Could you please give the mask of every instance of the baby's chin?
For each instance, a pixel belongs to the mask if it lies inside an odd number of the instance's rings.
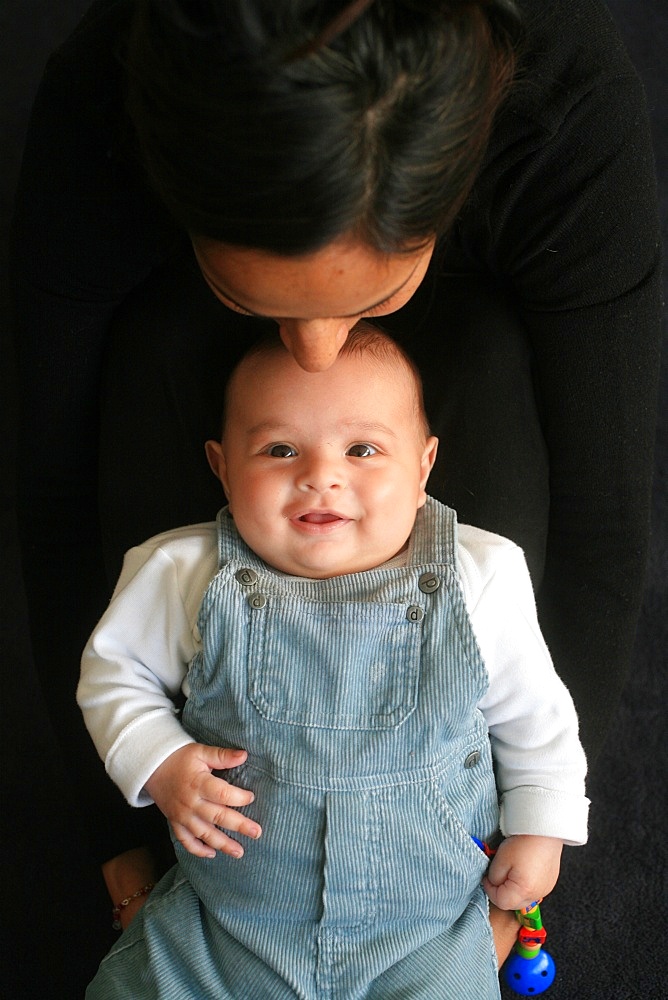
[[[356,573],[361,573],[375,569],[395,558],[408,549],[409,539],[398,549],[392,548],[384,552],[380,552],[371,557],[364,553],[360,553],[359,558],[351,558],[337,565],[335,559],[325,565],[311,564],[302,565],[291,559],[264,559],[275,570],[285,575],[317,580],[323,580]]]

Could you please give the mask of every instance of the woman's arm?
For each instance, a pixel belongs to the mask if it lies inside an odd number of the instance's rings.
[[[44,698],[57,732],[68,773],[89,824],[89,840],[101,860],[156,835],[148,814],[128,811],[103,773],[95,780],[97,762],[74,698],[81,649],[108,601],[112,586],[105,575],[98,510],[98,415],[101,369],[110,322],[119,303],[140,283],[163,253],[164,224],[128,160],[122,157],[120,67],[114,51],[130,3],[96,3],[74,36],[49,60],[29,124],[12,224],[10,263],[20,414],[19,445],[17,450],[18,514],[31,647]]]
[[[643,588],[647,548],[660,348],[661,260],[655,177],[645,95],[604,4],[589,0],[549,6],[530,0],[526,68],[502,117],[477,189],[465,238],[483,251],[488,265],[513,297],[527,331],[533,358],[534,386],[549,460],[550,508],[544,572],[536,587],[539,619],[559,674],[566,682],[576,703],[587,752],[592,758],[601,746],[626,679]]]

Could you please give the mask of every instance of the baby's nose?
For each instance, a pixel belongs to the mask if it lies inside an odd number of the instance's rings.
[[[345,473],[344,462],[335,461],[331,456],[312,456],[304,462],[298,477],[298,485],[301,490],[321,493],[340,490],[345,487]]]

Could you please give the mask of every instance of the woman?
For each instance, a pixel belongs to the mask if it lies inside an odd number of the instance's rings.
[[[198,454],[215,427],[220,383],[248,342],[277,320],[286,345],[306,371],[326,367],[359,316],[376,316],[411,352],[423,370],[430,420],[443,445],[431,487],[461,518],[510,536],[525,548],[534,579],[541,622],[558,669],[574,695],[590,760],[601,744],[625,677],[642,588],[659,342],[659,244],[650,146],[641,89],[601,0],[450,2],[162,2],[99,0],[49,66],[33,114],[14,222],[13,271],[23,412],[21,490],[24,556],[36,659],[69,756],[81,757],[81,725],[74,710],[77,654],[108,594],[96,571],[102,543],[112,580],[126,547],[172,524],[208,519],[218,500]],[[91,813],[102,818],[95,837],[114,903],[154,880],[146,854],[130,849],[148,837],[126,818],[110,821],[105,788],[93,793],[94,762],[90,764]]]

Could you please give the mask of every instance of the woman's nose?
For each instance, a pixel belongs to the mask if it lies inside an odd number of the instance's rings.
[[[353,324],[340,319],[320,319],[308,320],[287,319],[279,321],[280,338],[302,369],[308,372],[317,372],[326,370],[333,364]]]

